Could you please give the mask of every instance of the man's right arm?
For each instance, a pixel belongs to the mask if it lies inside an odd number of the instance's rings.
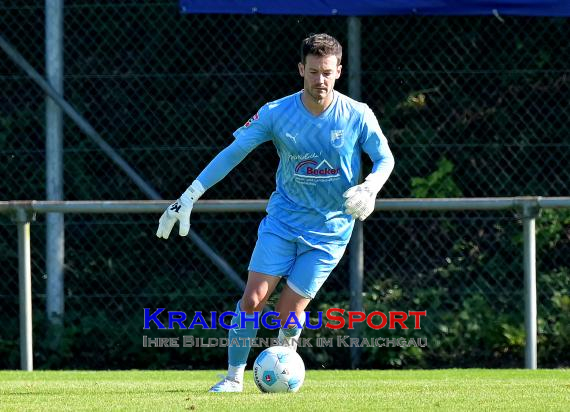
[[[190,226],[190,215],[193,205],[205,191],[221,180],[236,166],[256,147],[260,144],[271,139],[271,133],[270,120],[267,105],[266,105],[243,126],[234,132],[235,140],[212,160],[176,202],[169,206],[160,218],[156,237],[167,239],[176,222],[180,222],[179,234],[184,237],[188,234]]]
[[[159,220],[159,226],[156,234],[157,237],[167,239],[177,220],[180,223],[179,232],[180,237],[188,234],[190,226],[190,214],[194,204],[203,194],[205,191],[221,180],[236,166],[244,159],[255,146],[244,148],[239,139],[235,141],[219,153],[206,167],[180,197],[177,201],[168,207]]]
[[[231,144],[221,151],[203,170],[196,179],[201,183],[205,191],[221,180],[247,156],[256,146],[244,147],[242,143],[238,140],[234,140]]]

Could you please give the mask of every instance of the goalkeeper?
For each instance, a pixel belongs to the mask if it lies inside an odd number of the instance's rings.
[[[302,325],[279,329],[279,341],[298,341],[304,319],[304,311],[340,260],[350,239],[355,219],[364,220],[373,211],[376,197],[394,167],[394,159],[376,118],[369,107],[334,90],[335,81],[341,76],[342,47],[336,39],[326,34],[315,34],[303,40],[298,68],[304,83],[301,91],[264,105],[246,124],[234,132],[235,140],[213,159],[175,203],[169,206],[160,218],[157,237],[167,239],[175,223],[179,221],[179,234],[184,237],[189,233],[191,208],[204,192],[223,178],[257,146],[265,141],[272,141],[277,150],[280,160],[276,176],[276,190],[272,193],[267,208],[267,215],[260,223],[257,242],[253,251],[245,290],[236,307],[237,319],[232,320],[239,325],[240,311],[249,314],[261,311],[282,277],[288,279],[275,308],[283,326],[290,312],[295,312]],[[228,349],[229,366],[227,375],[209,390],[213,392],[242,392],[243,378],[250,347],[230,345]],[[255,338],[257,330],[247,321],[246,328],[229,329],[229,341],[244,342],[241,338]],[[358,184],[363,150],[373,161],[372,170],[363,183]]]

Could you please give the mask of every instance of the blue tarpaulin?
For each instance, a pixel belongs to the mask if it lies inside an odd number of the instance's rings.
[[[357,0],[179,0],[182,13],[252,14],[322,15],[362,16],[371,15],[490,15],[494,14],[524,16],[570,16],[570,0],[509,0],[495,1],[473,0]]]

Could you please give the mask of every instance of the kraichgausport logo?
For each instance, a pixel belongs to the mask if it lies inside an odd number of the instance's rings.
[[[290,312],[284,324],[279,321],[279,312],[271,311],[262,313],[256,312],[249,314],[243,311],[239,313],[228,311],[220,313],[213,311],[208,316],[204,316],[202,311],[196,311],[192,316],[188,316],[186,312],[180,311],[166,311],[166,317],[160,316],[166,308],[158,308],[152,312],[150,308],[144,308],[144,324],[143,329],[149,330],[152,323],[158,329],[194,329],[198,326],[202,329],[216,329],[221,328],[226,329],[245,328],[247,323],[251,323],[254,329],[264,328],[272,330],[282,327],[296,326],[300,328],[313,329],[325,328],[330,329],[342,329],[347,325],[349,329],[353,329],[357,323],[365,323],[370,328],[375,330],[384,328],[393,329],[409,329],[410,325],[414,329],[421,329],[421,318],[427,316],[427,311],[391,311],[387,313],[376,311],[368,313],[360,311],[350,311],[340,308],[331,308],[324,312],[320,311],[316,312],[316,318],[311,319],[311,312],[305,311],[306,323],[303,325],[294,312]]]
[[[421,319],[427,316],[427,310],[390,311],[388,312],[374,311],[368,313],[361,311],[350,311],[340,308],[332,308],[314,313],[305,310],[304,325],[294,312],[289,312],[287,319],[281,322],[276,311],[247,313],[242,311],[238,313],[229,311],[219,313],[215,311],[209,312],[196,311],[192,313],[180,311],[165,311],[165,308],[144,308],[144,321],[143,330],[176,330],[243,329],[249,325],[255,329],[265,328],[271,330],[293,326],[300,328],[313,330],[322,328],[337,330],[347,328],[352,331],[358,324],[364,324],[369,328],[375,330],[383,329],[398,330],[421,330]],[[193,348],[208,347],[267,347],[279,345],[287,346],[293,344],[303,347],[333,347],[336,342],[336,347],[427,347],[427,338],[405,337],[366,337],[358,338],[348,335],[336,335],[336,341],[331,337],[317,337],[315,343],[311,337],[295,339],[290,342],[280,342],[278,338],[239,337],[227,338],[201,337],[184,334],[180,343],[180,337],[154,337],[143,335],[143,347],[189,347]]]

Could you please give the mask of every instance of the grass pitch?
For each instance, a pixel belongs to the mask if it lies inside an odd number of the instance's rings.
[[[48,411],[53,410],[136,410],[169,411],[173,410],[218,411],[329,411],[345,411],[392,410],[396,411],[427,410],[489,411],[495,410],[530,411],[567,411],[570,404],[570,370],[468,370],[383,371],[308,371],[305,383],[298,394],[261,394],[254,385],[251,371],[246,374],[245,393],[213,394],[206,392],[217,380],[216,371],[40,371],[34,372],[0,371],[0,410]]]

